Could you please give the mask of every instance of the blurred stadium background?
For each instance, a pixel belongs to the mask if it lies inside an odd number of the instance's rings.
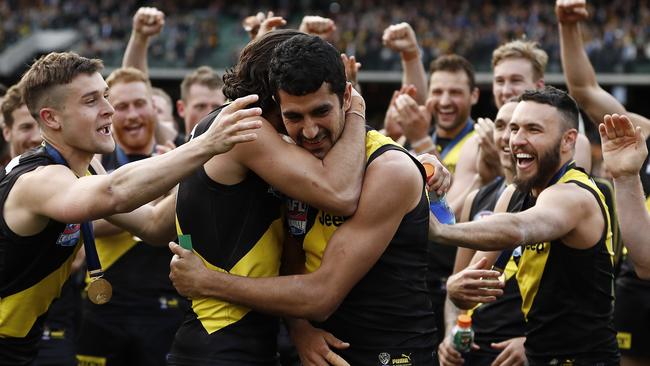
[[[408,21],[415,29],[421,48],[426,69],[431,60],[440,54],[457,53],[469,59],[477,69],[482,93],[479,104],[473,110],[473,116],[494,116],[495,110],[490,91],[491,78],[490,67],[491,52],[499,44],[520,37],[538,41],[550,56],[546,82],[563,88],[554,5],[552,0],[516,1],[437,0],[389,1],[385,0],[333,1],[311,0],[242,1],[166,0],[146,2],[128,0],[0,0],[0,82],[10,85],[16,82],[34,57],[55,50],[73,50],[84,56],[102,58],[107,66],[106,74],[119,65],[131,30],[132,17],[139,6],[156,6],[167,14],[165,28],[149,48],[149,62],[153,84],[163,88],[178,99],[180,79],[191,69],[204,64],[212,66],[221,73],[235,62],[241,47],[247,43],[248,37],[241,25],[242,18],[260,11],[272,11],[288,20],[287,27],[297,28],[303,15],[320,15],[333,19],[337,25],[336,46],[343,52],[356,56],[363,66],[359,79],[368,102],[369,122],[375,126],[381,125],[392,91],[398,88],[401,80],[400,56],[381,46],[381,34],[388,25]],[[589,5],[591,18],[584,28],[587,51],[598,73],[599,81],[633,111],[650,116],[650,46],[650,5],[648,0],[590,0]]]

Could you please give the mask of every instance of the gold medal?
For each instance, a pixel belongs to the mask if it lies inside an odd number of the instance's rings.
[[[100,277],[93,277],[91,281],[88,286],[87,293],[88,297],[93,304],[101,305],[107,303],[111,299],[112,295],[112,287],[110,283],[105,279]]]

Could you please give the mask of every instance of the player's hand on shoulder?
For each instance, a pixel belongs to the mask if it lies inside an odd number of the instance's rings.
[[[247,108],[251,103],[255,103],[258,99],[258,96],[253,94],[243,97],[237,99],[222,109],[206,132],[198,137],[196,140],[201,140],[206,143],[208,147],[213,154],[219,154],[229,151],[235,144],[253,141],[258,137],[254,131],[262,126],[262,121],[257,119],[241,121],[246,118],[261,116],[262,111],[260,107]]]

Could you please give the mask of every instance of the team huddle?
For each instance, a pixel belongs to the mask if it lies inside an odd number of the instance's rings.
[[[544,84],[547,54],[533,41],[513,39],[492,51],[493,94],[498,113],[494,118],[471,119],[471,109],[480,99],[472,61],[454,54],[436,57],[426,72],[414,30],[407,22],[386,27],[382,39],[386,48],[400,54],[404,80],[387,107],[382,130],[366,127],[366,100],[356,80],[360,64],[327,42],[336,25],[328,18],[305,16],[299,30],[279,29],[287,23],[280,17],[260,13],[243,20],[252,40],[240,51],[238,62],[221,77],[204,65],[184,77],[176,106],[185,128],[176,127],[170,95],[151,85],[147,60],[149,42],[164,28],[164,13],[155,8],[140,8],[133,17],[133,29],[121,66],[103,78],[103,61],[58,51],[38,58],[1,100],[3,135],[10,148],[0,180],[0,365],[228,365],[648,365],[650,356],[650,241],[645,233],[650,224],[650,173],[647,155],[650,120],[631,112],[599,86],[584,47],[580,24],[589,18],[585,0],[556,0],[561,56],[568,92]],[[599,129],[605,177],[593,176],[590,140],[580,132],[580,123],[594,123]],[[469,314],[474,336],[467,350],[457,348],[453,332]],[[441,224],[429,205],[445,199],[456,224]]]

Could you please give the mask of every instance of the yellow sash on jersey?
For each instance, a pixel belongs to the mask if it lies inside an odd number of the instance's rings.
[[[452,175],[455,173],[455,169],[457,164],[460,157],[460,152],[464,144],[476,133],[473,129],[472,131],[467,134],[451,148],[447,154],[442,158],[442,162]]]
[[[522,250],[522,255],[519,264],[519,268],[516,276],[519,286],[522,298],[522,310],[525,317],[531,309],[540,286],[541,279],[550,252],[551,246],[550,242],[526,245]],[[609,213],[604,196],[593,181],[584,173],[576,169],[569,169],[558,181],[556,184],[561,184],[570,181],[577,181],[587,186],[597,193],[605,214],[605,224],[608,228],[605,244],[613,264],[614,256],[612,244],[612,236]]]
[[[315,272],[320,266],[324,251],[329,241],[334,233],[345,220],[343,216],[336,216],[320,210],[319,211],[313,225],[307,233],[303,241],[303,247],[306,261],[305,265],[308,272]],[[385,136],[374,130],[371,130],[366,133],[366,160],[369,160],[372,155],[381,147],[387,145],[401,146],[394,142],[391,138]]]
[[[273,222],[251,250],[245,255],[228,271],[211,264],[197,252],[192,250],[210,270],[248,277],[267,277],[278,276],[284,235],[283,216]],[[198,319],[207,332],[211,334],[242,319],[251,309],[214,298],[192,298],[192,307]],[[179,236],[184,234],[176,217],[176,228]]]

